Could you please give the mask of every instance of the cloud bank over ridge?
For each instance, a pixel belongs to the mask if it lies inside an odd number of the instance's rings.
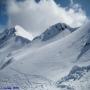
[[[27,30],[29,31],[35,36],[39,34],[49,27],[49,26],[59,22],[62,22],[74,27],[77,27],[81,25],[88,20],[88,19],[85,13],[82,9],[80,5],[79,4],[75,4],[74,5],[73,0],[71,0],[71,3],[69,7],[61,7],[59,3],[59,5],[56,4],[54,0],[42,0],[38,3],[37,3],[33,0],[26,0],[23,2],[17,2],[14,0],[8,0],[11,2],[8,2],[8,11],[10,20],[9,22],[11,27],[12,24],[12,26],[17,24],[22,26],[23,27]]]

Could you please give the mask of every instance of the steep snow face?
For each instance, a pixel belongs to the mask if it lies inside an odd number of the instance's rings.
[[[11,56],[11,54],[12,52],[20,49],[29,44],[31,41],[30,39],[31,37],[28,39],[27,36],[30,37],[28,36],[32,36],[30,35],[26,32],[23,30],[25,29],[23,29],[19,26],[15,26],[14,28],[6,29],[4,32],[0,33],[0,65],[3,61],[3,63],[7,62],[5,63],[9,62],[6,60],[6,57]]]
[[[16,25],[15,28],[16,32],[14,33],[18,36],[20,36],[25,38],[29,40],[32,40],[33,38],[32,34],[31,34],[23,29],[23,28],[18,25]]]
[[[35,37],[32,42],[32,46],[36,46],[34,45],[39,46],[49,44],[49,43],[60,39],[66,36],[77,29],[78,28],[72,28],[69,26],[63,23],[58,23],[56,24],[51,26],[44,32],[39,36]]]

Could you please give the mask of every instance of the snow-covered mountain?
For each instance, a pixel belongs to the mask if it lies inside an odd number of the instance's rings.
[[[42,38],[38,38],[43,42],[44,42],[48,41],[48,43],[48,44],[43,45],[41,42],[42,46],[43,47],[36,48],[36,47],[31,48],[31,47],[26,48],[22,48],[21,50],[14,53],[7,59],[0,66],[0,79],[1,85],[2,87],[11,86],[17,86],[19,89],[24,90],[89,90],[90,88],[89,86],[90,82],[90,51],[89,47],[90,35],[90,22],[87,22],[79,28],[75,29],[72,32],[69,28],[68,31],[66,28],[64,31],[60,28],[60,32],[67,31],[71,33],[67,34],[66,32],[66,35],[60,38],[55,39],[60,34],[56,29],[51,29],[47,31],[46,31],[44,35],[48,36],[46,37],[45,37],[42,35],[41,34]],[[57,33],[52,33],[52,30],[55,32]],[[49,35],[46,33],[50,32],[50,34]],[[51,43],[51,41],[49,42],[52,38],[53,39]],[[39,44],[37,43],[35,42],[35,44]],[[14,63],[13,61],[14,59]],[[58,84],[57,82],[58,80]],[[62,85],[61,83],[62,81]]]
[[[0,48],[1,48],[7,45],[7,44],[11,44],[14,43],[15,46],[15,44],[18,45],[23,45],[29,43],[32,39],[33,38],[31,34],[23,29],[23,28],[17,25],[17,26],[14,27],[9,29],[6,29],[4,32],[0,33]],[[10,42],[11,40],[12,42]],[[14,46],[14,48],[15,48],[15,47]]]
[[[30,44],[32,39],[32,35],[30,34],[21,27],[17,25],[17,26],[14,27],[9,29],[4,30],[1,34],[0,32],[0,65],[1,63],[1,62],[5,60],[7,57],[11,56],[11,53],[14,51],[18,50],[22,48],[28,44]]]
[[[29,43],[31,41],[32,37],[28,32],[24,31],[24,29],[19,26],[15,26],[14,28],[6,29],[4,32],[0,33],[0,48],[4,47],[5,46],[6,48],[7,44],[10,44],[15,43],[13,45],[17,44],[15,45],[19,46],[17,45],[23,45]],[[14,48],[15,48],[15,47],[14,46]]]
[[[34,38],[32,42],[32,46],[40,46],[45,45],[60,39],[66,36],[76,30],[78,28],[73,28],[68,25],[64,23],[58,23],[56,24],[51,26],[47,29],[40,35]]]
[[[63,77],[62,79],[57,81],[56,84],[57,87],[60,88],[67,88],[73,90],[78,90],[76,89],[81,90],[89,90],[90,89],[89,85],[90,87],[90,81],[87,79],[90,79],[90,65],[86,66],[79,67],[81,66],[76,66],[72,67],[72,69],[67,76]],[[88,78],[88,76],[89,76],[89,77]]]

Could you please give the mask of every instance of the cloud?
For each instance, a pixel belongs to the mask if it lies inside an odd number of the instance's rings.
[[[73,5],[74,3],[74,1],[72,0],[70,0],[70,4]]]
[[[85,21],[89,20],[88,19],[85,13],[82,9],[79,4],[75,4],[74,5],[73,0],[71,0],[71,6],[69,7],[65,7],[65,8],[60,6],[60,5],[61,4],[57,5],[54,0],[42,0],[38,3],[37,3],[33,0],[27,0],[23,2],[19,2],[19,3],[14,0],[9,0],[10,2],[8,4],[8,11],[10,20],[10,24],[12,24],[9,26],[17,25],[17,24],[22,26],[23,27],[27,30],[31,32],[34,36],[39,34],[41,33],[50,26],[56,23],[61,22],[65,23],[73,27],[76,27],[82,25]]]

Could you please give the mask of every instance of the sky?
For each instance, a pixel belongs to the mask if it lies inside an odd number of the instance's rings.
[[[34,0],[36,1],[32,0],[0,0],[0,30],[2,30],[6,28],[12,27],[18,24],[19,25],[23,27],[25,29],[30,32],[35,36],[41,33],[50,26],[59,22],[65,23],[71,26],[72,27],[76,27],[80,26],[84,23],[89,20],[90,16],[90,9],[89,11],[90,5],[90,0]]]

